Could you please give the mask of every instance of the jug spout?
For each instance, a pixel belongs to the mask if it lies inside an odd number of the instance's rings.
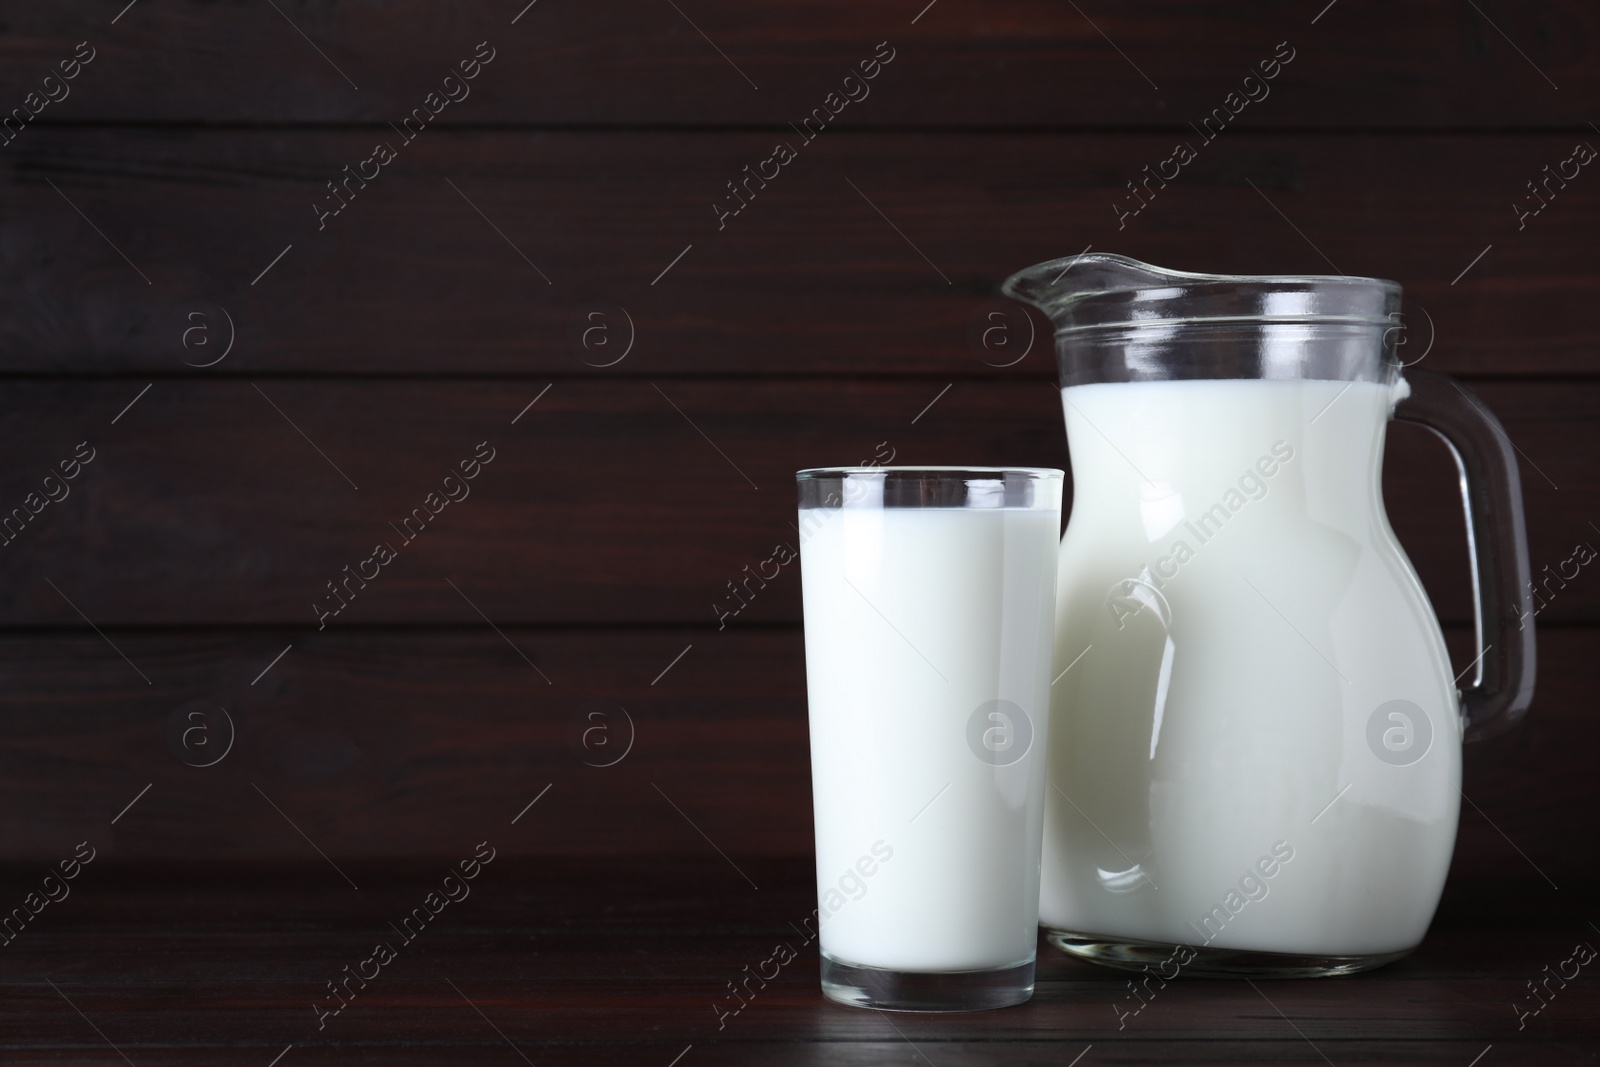
[[[1069,312],[1071,302],[1094,293],[1133,292],[1177,284],[1185,280],[1217,278],[1213,275],[1202,275],[1165,269],[1119,255],[1086,251],[1078,255],[1044,262],[1015,273],[1002,284],[1002,290],[1006,295],[1039,308],[1060,325],[1056,315]]]
[[[1383,279],[1328,275],[1219,275],[1170,270],[1111,253],[1087,252],[1076,256],[1044,262],[1010,276],[1001,287],[1007,295],[1041,309],[1054,324],[1062,387],[1100,382],[1208,378],[1278,378],[1392,383],[1399,379],[1400,285]]]

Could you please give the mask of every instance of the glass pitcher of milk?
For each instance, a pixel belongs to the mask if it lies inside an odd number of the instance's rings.
[[[1402,366],[1397,357],[1399,285],[1358,277],[1219,276],[1163,270],[1118,255],[1088,254],[1036,265],[1009,278],[1004,292],[1040,308],[1054,321],[1073,484],[1071,514],[1060,548],[1040,915],[1052,944],[1082,957],[1171,979],[1177,974],[1324,975],[1366,970],[1405,955],[1421,941],[1438,902],[1452,853],[1461,796],[1461,741],[1498,733],[1517,721],[1532,699],[1536,652],[1518,464],[1498,420],[1449,377]],[[1452,448],[1461,473],[1476,596],[1477,657],[1459,690],[1436,616],[1387,519],[1380,490],[1383,443],[1391,416],[1427,425]]]

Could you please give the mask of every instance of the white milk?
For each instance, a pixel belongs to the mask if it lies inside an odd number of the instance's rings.
[[[1044,756],[1059,514],[1055,510],[851,507],[801,510],[803,594],[822,953],[842,962],[903,971],[981,970],[1028,962],[1035,956]],[[980,704],[1008,700],[1026,710],[1035,737],[1026,755],[1005,767],[983,762],[968,746],[969,721]]]
[[[1460,724],[1448,658],[1431,608],[1388,523],[1378,494],[1384,429],[1391,405],[1407,388],[1320,381],[1208,380],[1086,385],[1062,390],[1075,480],[1072,513],[1060,552],[1055,672],[1078,660],[1054,686],[1040,923],[1080,933],[1200,946],[1311,954],[1364,955],[1406,950],[1420,941],[1435,909],[1453,848],[1458,810]],[[1379,760],[1367,743],[1372,712],[1393,699],[1410,701],[1424,712],[1433,737],[1425,755],[1403,767]]]

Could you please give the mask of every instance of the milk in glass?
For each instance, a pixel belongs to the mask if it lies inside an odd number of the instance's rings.
[[[1031,962],[1035,952],[1042,800],[1059,519],[1056,509],[850,506],[801,510],[803,594],[818,877],[821,952],[833,961],[898,971],[975,971]]]

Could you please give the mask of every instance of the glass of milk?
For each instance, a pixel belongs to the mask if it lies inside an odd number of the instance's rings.
[[[1027,1001],[1033,992],[1055,591],[1063,472],[1051,469],[857,467],[803,470],[797,475],[818,883],[818,925],[823,993],[839,1003],[892,1010],[931,1011],[995,1008]]]

